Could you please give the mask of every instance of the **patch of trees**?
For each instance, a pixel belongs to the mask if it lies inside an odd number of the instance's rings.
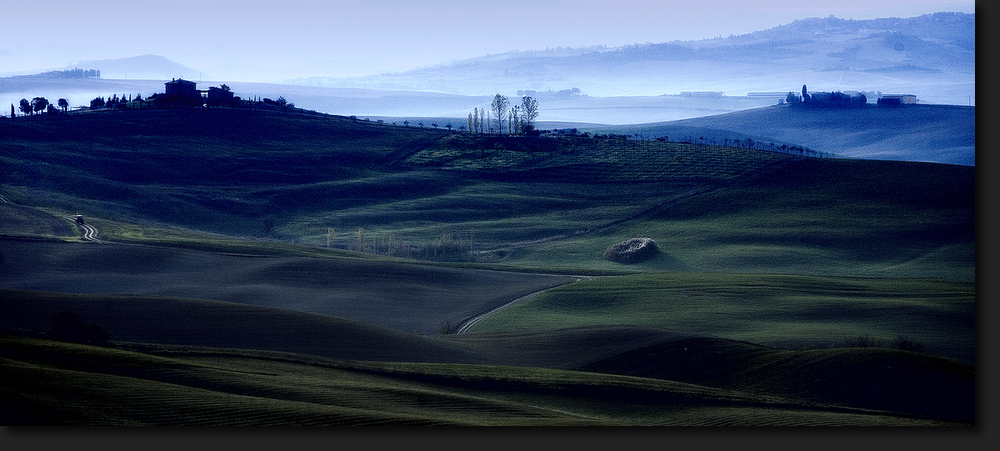
[[[273,100],[269,98],[264,98],[262,101],[263,104],[268,105],[281,107],[294,108],[294,104],[287,101],[283,96],[279,96],[277,100]]]
[[[469,114],[467,124],[468,131],[474,133],[489,133],[504,134],[505,129],[508,136],[538,136],[539,132],[535,128],[533,124],[539,113],[537,100],[530,96],[522,97],[520,105],[511,106],[510,101],[507,97],[497,93],[494,98],[489,109],[479,110],[478,106]],[[504,125],[506,116],[506,128]],[[496,128],[492,127],[495,122]]]
[[[793,92],[788,93],[785,100],[788,104],[795,106],[802,106],[818,108],[855,108],[867,106],[867,97],[864,93],[860,93],[853,95],[849,95],[839,91],[833,92],[822,92],[808,93],[806,85],[802,86],[801,96]]]
[[[100,70],[90,69],[85,70],[78,68],[74,68],[76,69],[49,71],[36,74],[16,76],[10,78],[45,78],[68,79],[97,78],[101,77]]]
[[[19,101],[18,110],[24,115],[32,115],[39,114],[43,112],[48,113],[53,113],[58,112],[60,107],[65,113],[68,107],[68,101],[61,97],[56,104],[52,104],[46,97],[36,97],[31,100],[24,98]],[[15,117],[16,113],[13,103],[11,106],[11,118]]]
[[[637,134],[632,135],[620,134],[591,134],[587,132],[582,133],[577,128],[557,129],[542,131],[540,133],[548,136],[607,140],[614,145],[618,145],[620,150],[634,147],[627,144],[629,142],[643,142],[654,141],[663,143],[672,142],[687,144],[716,145],[730,147],[769,151],[807,157],[831,157],[832,154],[811,149],[802,146],[756,140],[752,138],[726,138],[720,139],[710,136],[661,136],[653,138]]]
[[[103,97],[98,97],[90,101],[90,109],[99,109],[103,108],[108,109],[122,109],[127,108],[130,103],[134,101],[140,102],[144,101],[141,95],[137,93],[134,99],[132,96],[124,94],[119,98],[116,94],[106,99]]]

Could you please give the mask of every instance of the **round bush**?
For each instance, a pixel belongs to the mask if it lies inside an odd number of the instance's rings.
[[[614,245],[608,248],[605,252],[604,257],[608,260],[619,263],[628,264],[644,261],[654,256],[659,252],[657,244],[651,238],[632,238],[623,242]]]

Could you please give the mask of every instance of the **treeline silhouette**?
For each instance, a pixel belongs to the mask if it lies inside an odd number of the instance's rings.
[[[617,147],[621,150],[627,150],[646,142],[669,142],[685,144],[713,145],[729,147],[769,151],[808,157],[826,158],[833,157],[833,153],[817,151],[803,146],[756,140],[752,138],[723,138],[687,135],[671,137],[666,135],[655,137],[650,137],[639,134],[628,135],[624,134],[593,134],[586,132],[581,133],[575,128],[565,129],[546,130],[540,131],[541,135],[556,136],[568,136],[604,140],[613,148]]]
[[[795,106],[801,106],[819,108],[860,108],[867,106],[867,96],[863,93],[851,95],[838,91],[832,92],[822,92],[808,93],[806,85],[802,86],[801,96],[793,92],[788,93],[785,100],[788,104]]]
[[[11,76],[6,78],[46,78],[67,79],[100,78],[101,76],[100,70],[92,69],[84,69],[76,68],[74,69],[49,71],[35,74]]]

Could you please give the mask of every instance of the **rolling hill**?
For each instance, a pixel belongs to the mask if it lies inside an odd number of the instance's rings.
[[[520,91],[557,92],[574,88],[594,97],[649,96],[687,92],[723,92],[730,95],[745,95],[750,92],[787,92],[805,83],[819,91],[853,90],[892,93],[908,91],[927,103],[968,105],[975,94],[975,14],[941,12],[917,17],[853,20],[834,17],[801,19],[781,26],[742,35],[692,41],[641,43],[620,47],[563,48],[510,52],[396,73],[346,79],[318,78],[289,80],[294,83],[341,87],[426,90],[478,96],[490,88],[507,95]]]
[[[794,108],[788,105],[775,105],[766,107],[674,121],[601,128],[614,133],[639,134],[643,136],[703,136],[715,141],[750,138],[762,142],[790,142],[816,150],[847,158],[929,162],[976,166],[976,112],[974,107],[931,105],[909,105],[899,108],[871,107],[859,109]]]
[[[0,327],[0,361],[16,382],[0,389],[4,421],[15,424],[280,424],[975,425],[975,168],[961,165],[812,157],[719,145],[573,136],[529,138],[474,135],[296,111],[199,110],[98,112],[0,121]],[[51,340],[52,313],[68,309],[110,333],[110,342],[79,344]],[[659,241],[661,253],[644,263],[625,265],[603,260],[606,247],[638,235]],[[465,334],[448,333],[462,320],[541,290],[547,291],[479,322]],[[81,240],[71,215],[82,214],[103,242]]]

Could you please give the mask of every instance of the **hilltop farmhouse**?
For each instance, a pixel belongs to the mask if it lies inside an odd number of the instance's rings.
[[[209,106],[233,106],[236,99],[226,85],[219,87],[211,87],[207,90],[198,90],[195,82],[182,79],[173,79],[165,84],[165,93],[157,94],[152,97],[158,108],[189,108]]]

